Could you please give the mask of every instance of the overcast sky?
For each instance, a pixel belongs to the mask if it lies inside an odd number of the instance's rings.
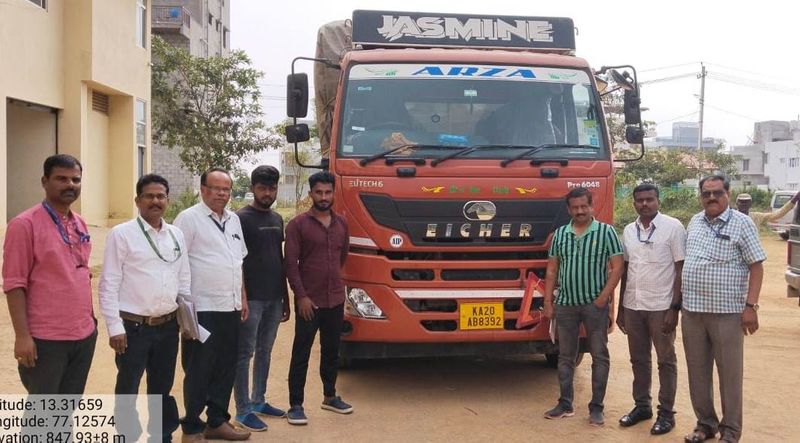
[[[339,0],[314,1],[306,0],[231,0],[231,42],[233,48],[245,50],[265,76],[262,81],[266,118],[271,123],[285,118],[285,80],[294,56],[314,56],[317,29],[322,23],[351,17],[353,9],[370,9],[510,15],[571,17],[579,31],[576,37],[577,55],[586,59],[595,68],[605,65],[632,64],[638,69],[642,88],[642,106],[647,107],[644,118],[658,122],[658,136],[670,136],[673,121],[697,121],[700,83],[696,76],[647,84],[648,80],[700,72],[700,61],[706,63],[709,76],[706,82],[705,136],[726,139],[729,146],[745,144],[752,135],[754,122],[765,120],[796,120],[800,111],[800,85],[793,81],[800,71],[797,31],[800,3],[767,1],[741,3],[715,1],[685,0],[630,2],[561,0],[557,2],[442,0],[437,1]],[[303,69],[310,73],[311,65]]]

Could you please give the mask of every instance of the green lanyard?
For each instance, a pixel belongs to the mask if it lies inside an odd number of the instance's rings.
[[[147,239],[151,247],[157,255],[161,260],[167,263],[174,263],[181,257],[182,253],[179,245],[173,233],[168,228],[167,230],[174,243],[174,249],[177,253],[177,256],[172,260],[168,260],[163,257],[158,249],[152,239],[146,231],[143,224],[142,225],[141,219],[137,217],[137,222],[142,232]]]

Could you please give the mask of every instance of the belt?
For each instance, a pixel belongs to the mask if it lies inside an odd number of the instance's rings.
[[[177,310],[170,313],[160,316],[143,316],[122,311],[121,310],[119,314],[122,319],[151,326],[156,326],[161,325],[175,319],[177,314]]]

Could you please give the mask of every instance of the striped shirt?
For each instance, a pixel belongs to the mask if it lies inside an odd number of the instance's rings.
[[[549,251],[549,256],[558,258],[559,262],[558,282],[559,286],[558,293],[555,303],[559,305],[573,306],[588,304],[596,299],[608,280],[608,261],[610,257],[623,254],[621,243],[613,227],[607,224],[593,220],[591,224],[581,236],[576,235],[571,222],[557,229],[553,235],[553,239]]]
[[[691,312],[720,313],[740,313],[744,310],[748,288],[749,265],[766,260],[766,255],[760,243],[756,226],[748,216],[729,208],[719,216],[710,221],[703,212],[694,215],[687,227],[687,237],[686,254],[682,275],[683,308]]]

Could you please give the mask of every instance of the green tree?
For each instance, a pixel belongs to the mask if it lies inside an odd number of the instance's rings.
[[[250,178],[244,169],[237,167],[232,172],[232,179],[233,183],[232,188],[232,197],[242,199],[240,198],[244,198],[245,194],[250,191]]]
[[[252,68],[250,58],[242,51],[233,51],[229,56],[204,58],[191,56],[186,50],[172,46],[156,35],[152,37],[153,66],[152,71],[152,117],[155,140],[171,149],[179,149],[179,155],[184,166],[197,175],[212,167],[220,167],[233,170],[237,162],[263,150],[281,146],[282,141],[266,131],[259,102],[260,92],[257,83],[262,73]]]
[[[685,151],[660,149],[646,149],[644,157],[638,161],[626,163],[616,177],[617,182],[629,186],[634,186],[640,182],[647,181],[662,187],[669,187],[679,184],[685,180],[695,177],[695,172],[691,166],[691,155]]]

